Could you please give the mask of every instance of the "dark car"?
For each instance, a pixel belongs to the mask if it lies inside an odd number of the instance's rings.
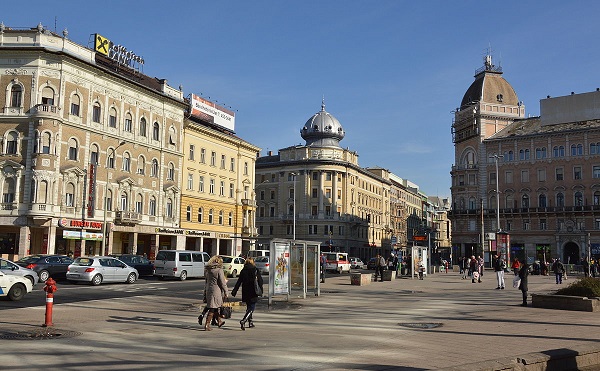
[[[34,270],[39,275],[39,282],[45,282],[48,278],[53,277],[53,279],[63,279],[65,278],[68,266],[73,262],[73,259],[65,255],[58,255],[36,254],[34,255],[26,256],[15,262],[20,266]]]
[[[134,268],[139,272],[139,276],[153,276],[155,269],[154,264],[145,257],[143,256],[132,254],[124,254],[120,255],[110,255],[117,258],[128,265]]]
[[[370,258],[367,264],[367,269],[370,270],[376,270],[377,258]]]

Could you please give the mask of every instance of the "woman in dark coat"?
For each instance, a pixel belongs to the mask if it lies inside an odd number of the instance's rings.
[[[528,285],[529,265],[526,263],[522,263],[518,274],[520,279],[520,283],[519,288],[522,292],[523,302],[521,306],[527,307]]]
[[[243,318],[240,322],[241,329],[245,331],[245,324],[248,323],[248,327],[252,328],[255,327],[252,318],[253,311],[255,310],[255,306],[259,296],[255,289],[255,281],[257,281],[262,295],[263,280],[261,275],[254,263],[254,258],[248,258],[245,262],[244,267],[240,273],[239,277],[232,292],[232,296],[235,296],[241,284],[242,288],[242,301],[246,303],[246,312]]]

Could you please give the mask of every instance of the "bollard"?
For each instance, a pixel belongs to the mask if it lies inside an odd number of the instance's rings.
[[[45,323],[41,326],[46,327],[53,326],[52,320],[53,298],[53,293],[57,290],[56,286],[56,282],[50,277],[45,284],[44,291],[46,291],[46,302]]]

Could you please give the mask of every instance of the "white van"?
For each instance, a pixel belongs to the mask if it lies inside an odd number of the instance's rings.
[[[155,269],[154,277],[156,276],[160,279],[164,279],[165,277],[174,278],[178,278],[182,281],[186,280],[189,277],[204,277],[204,268],[210,257],[206,252],[186,250],[159,250],[154,261]]]
[[[327,261],[327,271],[334,271],[340,274],[344,272],[350,272],[351,264],[347,253],[333,252],[327,252],[323,254],[325,254]]]
[[[255,258],[264,256],[269,257],[270,253],[270,251],[268,250],[249,250],[247,254],[247,257],[250,258]]]

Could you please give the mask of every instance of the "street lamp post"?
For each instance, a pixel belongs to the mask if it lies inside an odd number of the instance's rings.
[[[104,190],[103,224],[102,227],[102,242],[104,254],[108,256],[108,250],[106,238],[107,228],[107,216],[108,200],[107,196],[109,179],[109,170],[107,162],[106,171],[106,180]],[[111,149],[112,151],[111,156],[107,156],[107,161],[112,156],[116,156],[116,149],[120,147],[126,143],[125,141],[121,141],[117,147]],[[116,157],[113,161],[113,167],[116,162]],[[112,198],[111,201],[112,203]]]
[[[494,154],[493,157],[495,161],[495,168],[496,172],[495,176],[496,186],[496,220],[497,224],[496,226],[497,232],[501,232],[500,223],[500,202],[499,198],[500,194],[499,187],[499,168],[498,161],[499,163],[499,158],[503,158],[503,155]]]

